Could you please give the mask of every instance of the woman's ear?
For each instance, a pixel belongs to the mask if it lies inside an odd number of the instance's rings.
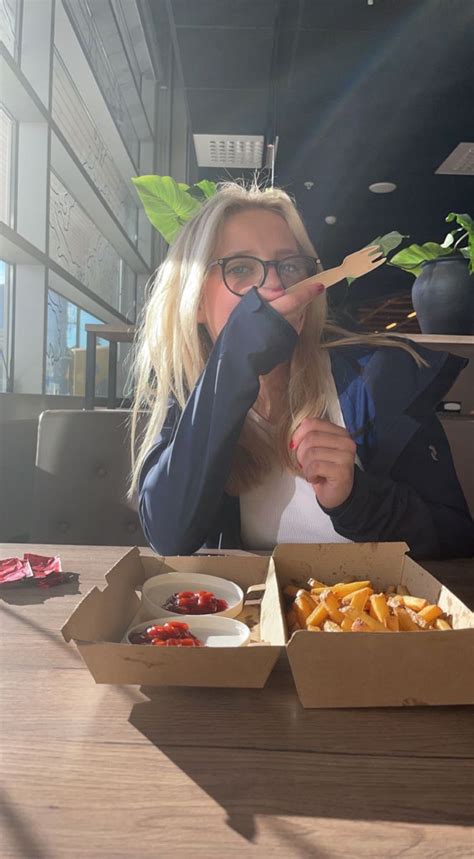
[[[204,313],[202,298],[198,305],[197,316],[197,322],[200,324],[206,324],[206,320],[205,311]]]

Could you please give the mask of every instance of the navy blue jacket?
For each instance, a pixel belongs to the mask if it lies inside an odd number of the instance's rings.
[[[474,526],[456,475],[447,439],[434,411],[468,361],[460,357],[419,348],[419,352],[430,364],[420,369],[410,355],[397,347],[344,346],[330,350],[331,362],[345,424],[357,443],[357,452],[364,470],[356,467],[353,489],[348,499],[338,507],[327,511],[337,532],[354,541],[406,541],[414,557],[462,557],[474,555]],[[146,457],[139,480],[139,509],[143,530],[151,546],[162,555],[191,554],[201,547],[241,548],[239,498],[229,496],[224,490],[231,468],[233,455],[245,418],[259,393],[259,377],[291,357],[298,337],[292,326],[253,290],[239,302],[218,338],[204,370],[181,413],[176,403],[171,401],[164,427]]]

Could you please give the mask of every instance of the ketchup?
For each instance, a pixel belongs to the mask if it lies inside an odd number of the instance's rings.
[[[144,644],[158,646],[171,646],[200,647],[205,645],[195,636],[190,632],[188,624],[178,621],[171,621],[161,625],[153,625],[140,632],[135,632],[130,635],[129,639],[132,644]]]
[[[228,604],[226,600],[217,598],[212,592],[204,591],[191,592],[191,591],[176,592],[170,596],[162,607],[168,611],[180,614],[210,614],[224,611],[228,608]]]

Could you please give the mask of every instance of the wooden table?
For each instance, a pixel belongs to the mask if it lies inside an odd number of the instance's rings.
[[[278,666],[264,690],[162,689],[96,686],[73,646],[65,643],[58,631],[80,598],[92,585],[101,585],[104,572],[125,552],[124,547],[60,547],[64,569],[79,572],[79,585],[65,585],[45,591],[10,591],[1,595],[2,722],[4,833],[0,855],[5,859],[140,859],[144,857],[294,857],[324,859],[331,857],[472,857],[473,711],[470,707],[319,711],[305,711],[299,703],[285,662]],[[463,596],[474,600],[473,562],[452,563],[447,583],[465,578]],[[55,547],[0,545],[0,558],[21,554],[25,550],[52,553]]]

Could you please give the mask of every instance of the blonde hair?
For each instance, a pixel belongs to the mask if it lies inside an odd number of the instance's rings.
[[[286,192],[277,188],[260,189],[256,183],[249,189],[234,181],[220,184],[218,191],[181,230],[156,274],[136,340],[134,364],[135,396],[132,412],[132,457],[133,465],[131,493],[136,490],[140,471],[148,451],[163,426],[171,397],[183,408],[207,361],[213,345],[205,328],[197,322],[198,308],[208,265],[212,260],[219,230],[227,219],[238,212],[256,208],[277,213],[285,220],[303,254],[318,257],[294,203]],[[291,360],[288,394],[278,422],[276,455],[281,464],[297,473],[288,445],[297,426],[307,417],[320,417],[330,414],[333,384],[326,348],[364,343],[373,346],[397,346],[411,353],[418,363],[422,363],[416,352],[409,346],[386,336],[350,333],[328,322],[326,297],[324,293],[308,306],[303,327]],[[275,459],[275,453],[247,417],[235,452],[232,470],[226,488],[232,495],[257,484]],[[140,414],[147,412],[147,424],[140,438],[137,428]]]

